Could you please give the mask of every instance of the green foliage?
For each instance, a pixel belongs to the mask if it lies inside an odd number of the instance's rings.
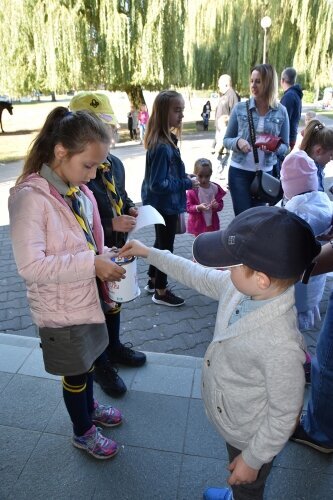
[[[61,91],[68,89],[106,88],[113,90],[121,89],[129,92],[134,101],[141,100],[141,88],[152,90],[170,87],[215,88],[220,73],[230,74],[238,91],[244,95],[248,94],[249,71],[252,66],[262,61],[264,32],[260,24],[261,17],[268,15],[272,18],[272,25],[267,31],[267,61],[274,64],[279,74],[285,66],[295,66],[300,76],[299,80],[305,88],[317,89],[330,85],[332,80],[333,54],[332,30],[333,10],[332,2],[321,0],[279,0],[273,3],[265,0],[157,0],[3,0],[0,15],[0,35],[2,42],[0,57],[2,71],[0,75],[0,89],[2,93],[19,94],[30,92],[34,89]]]
[[[303,90],[303,102],[306,103],[312,103],[315,101],[316,95],[315,91],[311,90]]]

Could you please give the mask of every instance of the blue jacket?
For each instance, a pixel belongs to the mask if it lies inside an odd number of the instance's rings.
[[[298,84],[296,84],[286,90],[280,102],[286,107],[289,118],[290,126],[290,142],[294,142],[296,141],[298,125],[301,117],[302,103],[303,92]]]
[[[96,199],[104,232],[105,245],[109,247],[116,246],[119,248],[125,243],[126,237],[126,233],[113,231],[112,224],[112,220],[114,217],[113,207],[101,174],[97,168],[96,178],[92,180],[88,183],[88,186],[93,193]],[[125,171],[124,166],[120,159],[110,153],[107,157],[107,161],[110,165],[110,169],[114,179],[116,189],[123,202],[123,206],[122,210],[123,214],[128,214],[129,208],[136,206],[133,201],[129,198],[125,189]]]
[[[234,108],[230,117],[226,132],[224,137],[223,144],[227,149],[232,150],[232,160],[239,164],[246,163],[247,155],[252,153],[244,153],[238,149],[237,142],[240,138],[247,140],[251,145],[248,119],[246,107],[246,102],[239,102]],[[265,152],[265,166],[271,169],[277,162],[277,156],[282,157],[287,153],[289,146],[289,120],[286,108],[282,105],[278,103],[275,108],[270,108],[264,118],[264,133],[268,133],[282,138],[282,143],[275,153]],[[251,97],[249,101],[249,107],[252,112],[254,127],[255,131],[258,125],[259,119],[254,99]]]
[[[159,143],[152,149],[147,151],[146,156],[146,161],[145,174],[141,190],[141,196],[143,205],[151,205],[160,212],[169,215],[178,214],[186,211],[186,190],[191,189],[192,183],[185,173],[185,167],[178,148],[166,143]],[[173,136],[176,145],[178,140]]]

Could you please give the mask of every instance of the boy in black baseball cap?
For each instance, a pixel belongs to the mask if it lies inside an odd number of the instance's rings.
[[[293,284],[306,274],[321,248],[308,224],[293,213],[279,207],[256,207],[243,212],[234,219],[225,231],[200,234],[193,243],[193,254],[196,261],[204,266],[214,268],[230,268],[227,272],[206,268],[165,251],[149,248],[134,240],[127,243],[120,252],[122,256],[146,256],[150,263],[186,285],[210,297],[219,301],[213,341],[209,346],[205,355],[202,373],[202,395],[208,417],[226,440],[230,463],[229,468],[231,473],[228,482],[232,489],[224,488],[208,488],[203,495],[205,500],[262,499],[266,480],[272,466],[274,458],[281,450],[294,430],[302,406],[305,380],[303,367],[305,356],[302,337],[297,328]]]

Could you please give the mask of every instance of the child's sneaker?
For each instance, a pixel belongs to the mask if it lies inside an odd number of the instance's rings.
[[[289,439],[298,443],[303,444],[323,453],[328,454],[333,453],[333,447],[328,446],[321,443],[313,439],[307,434],[303,428],[301,423],[299,423],[291,437]]]
[[[160,295],[156,290],[152,298],[152,300],[154,303],[168,306],[175,307],[183,305],[185,301],[182,298],[178,297],[172,293],[169,289],[166,289],[166,291],[164,295]]]
[[[152,280],[149,279],[147,284],[144,288],[147,292],[151,294],[155,293],[155,287],[152,281]]]
[[[100,405],[97,401],[94,401],[94,409],[91,418],[94,423],[102,425],[106,427],[111,427],[120,425],[122,422],[122,415],[120,411],[115,408],[111,406]]]
[[[76,447],[84,450],[91,455],[97,459],[108,459],[113,457],[119,450],[117,443],[105,437],[100,433],[101,429],[93,425],[83,436],[79,436],[73,435],[72,444]]]
[[[228,488],[220,488],[210,487],[205,490],[205,491],[203,495],[203,500],[233,500],[233,497],[232,490]]]

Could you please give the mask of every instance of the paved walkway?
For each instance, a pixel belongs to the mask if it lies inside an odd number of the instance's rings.
[[[226,450],[223,441],[207,421],[200,396],[201,359],[193,357],[148,353],[148,364],[140,369],[123,369],[119,372],[128,385],[130,391],[121,399],[113,403],[125,413],[122,427],[104,431],[122,446],[114,460],[98,461],[70,445],[71,426],[63,403],[60,380],[45,373],[37,338],[0,334],[0,499],[5,500],[105,500],[200,500],[204,489],[209,485],[224,485],[228,475]],[[330,500],[333,496],[333,459],[314,451],[289,442],[276,460],[266,488],[265,500]],[[101,402],[112,401],[96,387],[95,395]]]
[[[186,300],[186,306],[174,310],[153,304],[150,297],[143,289],[146,282],[147,265],[144,260],[139,261],[139,280],[142,292],[140,297],[122,309],[122,340],[131,342],[148,353],[148,364],[140,369],[123,369],[119,371],[129,387],[128,393],[116,403],[124,412],[125,420],[121,428],[106,432],[123,445],[115,460],[100,463],[70,445],[71,426],[62,401],[61,386],[57,378],[46,374],[42,365],[41,354],[26,299],[25,285],[18,276],[11,249],[7,216],[2,198],[0,236],[0,333],[0,381],[0,499],[58,499],[167,500],[199,500],[206,485],[222,485],[228,474],[225,448],[222,441],[207,421],[200,396],[200,369],[204,353],[212,337],[217,304],[178,283],[171,283]],[[333,499],[333,459],[290,442],[276,460],[266,491],[266,500]],[[114,152],[125,160],[129,194],[137,201],[144,165],[142,148],[137,145],[124,145]],[[199,134],[183,141],[183,157],[189,171],[197,157],[210,155],[211,134]],[[0,169],[0,190],[5,196],[21,168],[19,163]],[[185,234],[176,237],[175,253],[190,259],[192,237]],[[230,196],[226,195],[220,225],[224,228],[233,217]],[[137,236],[148,245],[153,243],[153,228],[146,228]],[[306,334],[307,345],[314,351],[318,329]],[[324,315],[332,282],[329,278],[321,308]],[[96,387],[96,394],[102,403],[110,399]],[[333,182],[333,175],[328,171],[327,185]]]

